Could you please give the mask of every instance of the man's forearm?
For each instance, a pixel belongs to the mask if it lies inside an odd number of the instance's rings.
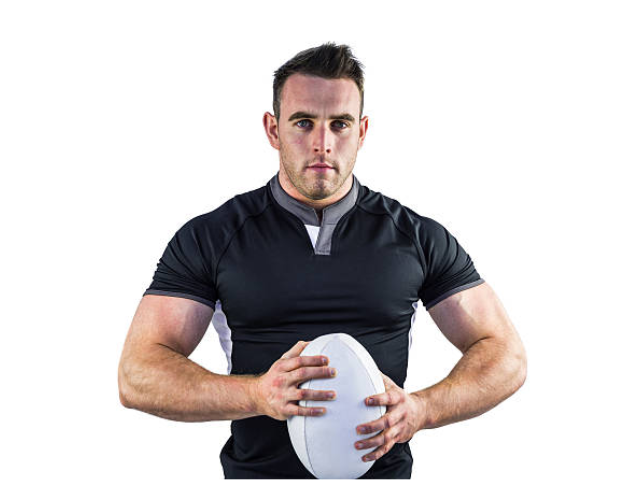
[[[524,353],[515,353],[504,344],[492,339],[484,339],[471,346],[465,353],[448,376],[437,384],[422,390],[412,393],[419,401],[423,408],[421,410],[423,417],[420,423],[420,428],[436,428],[477,416],[491,409],[517,391],[524,381],[526,374],[526,361]]]
[[[221,375],[210,372],[181,354],[161,344],[149,349],[142,359],[122,359],[119,369],[119,380],[122,404],[130,408],[134,408],[155,415],[174,420],[190,422],[217,420],[235,420],[259,415],[254,395],[254,384],[258,377],[253,375]]]

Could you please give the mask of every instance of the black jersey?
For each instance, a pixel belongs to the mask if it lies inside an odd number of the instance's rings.
[[[342,332],[353,336],[368,350],[380,370],[402,388],[406,378],[412,327],[419,299],[427,309],[454,293],[483,283],[470,257],[451,234],[440,224],[363,185],[353,175],[353,186],[345,198],[323,209],[321,223],[313,208],[295,199],[284,191],[276,174],[265,186],[233,197],[217,209],[189,220],[173,236],[160,259],[151,284],[144,293],[189,298],[214,308],[212,321],[227,357],[229,374],[262,374],[299,340],[310,341],[321,335]],[[226,478],[313,478],[299,460],[289,440],[286,422],[263,415],[231,421],[231,435],[219,454]],[[409,442],[395,444],[362,478],[410,478],[412,463]]]

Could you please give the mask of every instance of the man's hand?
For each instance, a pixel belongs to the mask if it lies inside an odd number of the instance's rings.
[[[299,341],[277,361],[273,363],[268,372],[261,375],[256,382],[254,394],[259,414],[267,415],[277,420],[285,420],[292,415],[311,416],[324,415],[326,408],[301,407],[296,402],[300,400],[330,400],[335,398],[337,392],[331,391],[304,389],[299,389],[298,385],[312,378],[323,378],[335,376],[335,370],[327,366],[329,362],[328,357],[319,355],[313,356],[299,356],[309,342],[305,341]]]
[[[357,433],[364,434],[382,430],[378,435],[365,440],[358,441],[354,446],[358,449],[364,449],[379,446],[376,450],[363,457],[363,461],[371,461],[376,460],[388,452],[395,443],[404,443],[410,440],[419,429],[420,410],[421,405],[417,399],[403,389],[399,387],[387,376],[381,372],[385,387],[385,393],[371,396],[365,399],[365,404],[369,406],[380,405],[387,405],[387,412],[377,420],[357,426]]]

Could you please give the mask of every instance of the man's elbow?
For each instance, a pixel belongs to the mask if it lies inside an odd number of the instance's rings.
[[[516,334],[509,337],[497,341],[498,348],[501,350],[501,354],[505,388],[509,391],[510,396],[522,387],[527,377],[527,357],[525,349],[518,335]]]
[[[131,396],[129,392],[129,387],[126,379],[125,366],[121,360],[118,369],[118,382],[119,396],[120,402],[124,407],[129,408],[134,408],[133,402],[131,400]]]
[[[126,408],[132,408],[131,404],[128,401],[122,390],[120,390],[119,395],[120,403]]]
[[[133,406],[131,402],[130,402],[128,398],[125,394],[122,388],[120,388],[119,391],[119,396],[120,402],[124,407],[129,409],[134,407]]]
[[[524,347],[520,341],[519,344],[514,354],[514,363],[516,366],[516,372],[515,379],[516,387],[514,391],[520,389],[525,382],[527,375],[527,356]]]

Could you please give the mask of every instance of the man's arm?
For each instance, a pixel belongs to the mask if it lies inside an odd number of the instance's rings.
[[[165,418],[188,422],[219,420],[233,420],[262,415],[267,415],[278,420],[284,420],[293,415],[316,416],[326,413],[324,408],[298,406],[298,400],[328,400],[330,391],[305,389],[299,389],[298,385],[314,378],[326,378],[332,375],[327,358],[321,355],[299,356],[309,342],[300,341],[274,362],[266,373],[259,375],[223,375],[212,373],[187,358],[203,338],[213,313],[213,308],[192,300],[168,296],[146,295],[142,299],[133,319],[123,350],[118,369],[118,380],[121,403],[126,407],[136,409]]]
[[[212,318],[213,309],[199,302],[188,299],[166,296],[146,295],[142,299],[135,314],[125,342],[118,369],[118,380],[121,403],[128,408],[133,408],[165,418],[187,422],[244,418],[258,415],[253,393],[253,385],[258,376],[246,375],[221,375],[210,372],[187,358],[201,341]]]
[[[429,309],[429,313],[446,338],[462,352],[463,356],[445,379],[435,385],[410,394],[418,399],[422,406],[420,428],[436,428],[477,416],[491,409],[517,391],[525,381],[527,368],[525,349],[503,306],[492,288],[486,282],[453,295]]]

